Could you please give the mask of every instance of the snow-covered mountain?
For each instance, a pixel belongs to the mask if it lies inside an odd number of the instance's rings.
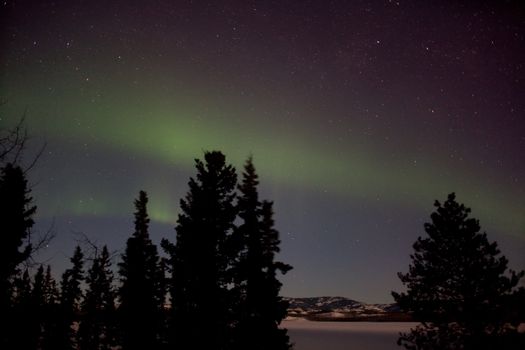
[[[339,320],[343,321],[374,320],[378,321],[387,320],[395,321],[396,320],[407,320],[408,316],[402,312],[396,304],[369,304],[343,297],[325,297],[291,298],[284,298],[289,302],[288,317],[301,317],[313,320]]]

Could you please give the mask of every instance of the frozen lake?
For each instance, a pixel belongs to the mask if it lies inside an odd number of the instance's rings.
[[[396,345],[399,332],[405,332],[418,323],[398,322],[313,322],[300,319],[296,320],[287,320],[282,322],[282,326],[288,329],[291,340],[295,345],[294,350],[350,350],[354,349],[358,350],[362,349],[373,350],[401,350],[405,348]]]

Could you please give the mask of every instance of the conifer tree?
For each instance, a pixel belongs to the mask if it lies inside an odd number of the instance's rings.
[[[54,350],[59,349],[60,343],[60,339],[58,338],[59,330],[58,328],[60,323],[59,312],[59,294],[57,284],[51,273],[51,266],[48,264],[43,281],[43,285],[44,303],[42,307],[42,329],[41,350]]]
[[[78,322],[78,316],[83,295],[81,287],[81,284],[84,279],[83,260],[84,256],[80,247],[76,246],[73,257],[70,260],[73,266],[65,271],[62,276],[61,286],[60,307],[61,319],[57,336],[59,339],[61,349],[74,349],[76,346],[76,328],[72,326],[74,322]]]
[[[46,272],[44,278],[44,286],[45,304],[53,306],[59,302],[59,293],[56,281],[52,275],[51,270],[51,266],[47,264]]]
[[[21,277],[15,280],[15,291],[13,301],[15,312],[15,317],[9,321],[13,324],[13,332],[11,346],[10,348],[29,349],[40,349],[44,350],[59,349],[56,340],[56,331],[58,291],[55,280],[52,276],[50,265],[45,270],[43,265],[40,265],[35,274],[33,286],[31,286],[31,281],[27,268],[24,272]]]
[[[119,272],[122,281],[122,285],[119,292],[120,302],[119,312],[121,317],[123,349],[154,349],[159,347],[159,332],[162,322],[162,311],[164,301],[163,278],[157,248],[152,242],[149,236],[148,227],[150,222],[147,212],[147,206],[148,200],[146,192],[140,190],[139,197],[135,202],[135,232],[127,241],[125,253],[123,254]]]
[[[74,312],[78,312],[80,309],[80,305],[82,298],[82,293],[81,284],[84,279],[84,267],[83,269],[84,261],[83,262],[84,256],[80,247],[81,246],[76,246],[73,256],[70,260],[73,266],[65,271],[62,276],[61,287],[61,305]]]
[[[36,273],[34,278],[34,282],[32,290],[32,298],[34,307],[41,308],[46,302],[46,295],[45,276],[44,269],[43,265],[40,265]]]
[[[279,295],[281,284],[277,278],[277,273],[285,273],[290,270],[291,266],[275,261],[275,254],[279,252],[279,246],[280,242],[278,232],[274,227],[272,203],[267,201],[260,202],[257,187],[259,182],[251,157],[245,164],[242,182],[239,186],[240,195],[238,202],[239,216],[242,220],[240,226],[236,229],[232,240],[236,242],[240,254],[233,270],[234,292],[238,296],[235,315],[236,321],[234,341],[234,347],[238,349],[287,349],[291,347],[286,329],[280,329],[279,324],[286,315],[288,304]]]
[[[94,257],[92,265],[86,276],[87,290],[82,306],[82,312],[83,316],[79,329],[79,343],[80,349],[101,350],[110,350],[115,344],[115,304],[114,302],[115,294],[113,286],[113,274],[111,270],[111,264],[109,252],[106,245],[104,246],[100,255]]]
[[[232,256],[227,253],[226,242],[233,229],[236,210],[234,205],[236,180],[235,170],[231,165],[227,165],[225,157],[221,152],[205,152],[204,161],[196,160],[197,177],[189,180],[189,191],[181,203],[182,212],[178,218],[176,229],[176,243],[172,244],[163,239],[163,247],[169,255],[169,265],[172,275],[170,286],[172,310],[170,332],[175,337],[169,341],[180,350],[199,349],[223,350],[228,348],[229,323],[231,302],[228,287],[230,281],[227,271],[232,261]],[[202,321],[208,325],[203,335]]]
[[[30,349],[36,349],[40,347],[45,314],[46,297],[45,274],[43,265],[40,265],[35,275],[30,300],[30,315],[26,325],[27,333],[26,335],[28,339],[27,343]]]
[[[27,267],[23,274],[15,279],[14,283],[15,289],[13,299],[13,316],[10,320],[10,323],[5,325],[8,330],[9,328],[9,342],[5,348],[10,349],[18,348],[23,349],[30,349],[35,346],[35,342],[32,341],[31,334],[34,334],[34,327],[35,329],[32,302],[32,283]]]
[[[22,305],[27,306],[29,302],[31,296],[32,288],[31,283],[31,279],[29,275],[29,271],[26,267],[21,277],[17,277],[14,282],[14,289],[13,302],[14,306]]]
[[[425,223],[425,230],[429,237],[419,237],[413,246],[415,253],[411,255],[412,261],[407,274],[398,273],[400,278],[407,288],[407,293],[392,293],[394,298],[401,308],[413,314],[414,318],[423,323],[408,334],[403,334],[398,342],[408,349],[502,349],[524,348],[523,337],[519,338],[511,322],[506,315],[508,305],[507,301],[513,299],[514,289],[524,272],[517,274],[507,269],[508,260],[501,255],[496,243],[489,243],[486,233],[480,233],[479,221],[469,217],[470,209],[456,202],[454,193],[451,193],[445,203],[435,202],[436,211],[431,215],[431,223]]]
[[[31,205],[32,198],[29,195],[30,191],[23,170],[18,166],[8,163],[1,169],[0,180],[0,235],[3,239],[0,248],[0,323],[6,325],[10,324],[11,312],[11,301],[13,289],[13,281],[18,272],[18,266],[29,258],[31,251],[31,244],[23,244],[29,237],[31,229],[34,223],[32,217],[36,211],[36,207]],[[7,342],[11,332],[8,327],[0,327],[0,346],[8,346]]]

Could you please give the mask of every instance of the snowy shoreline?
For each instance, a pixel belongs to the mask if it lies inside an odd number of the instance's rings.
[[[280,326],[287,328],[295,350],[318,350],[322,349],[339,350],[344,350],[352,348],[358,349],[377,350],[388,350],[401,349],[396,343],[400,332],[405,332],[418,324],[414,322],[349,322],[325,321],[319,322],[297,318],[284,320]]]

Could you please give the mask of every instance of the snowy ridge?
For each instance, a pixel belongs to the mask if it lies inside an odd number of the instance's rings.
[[[299,317],[319,321],[405,321],[409,320],[408,315],[404,314],[396,304],[369,304],[343,297],[330,297],[324,296],[322,297],[294,298],[283,298],[289,302],[288,315],[289,318],[295,318]]]

